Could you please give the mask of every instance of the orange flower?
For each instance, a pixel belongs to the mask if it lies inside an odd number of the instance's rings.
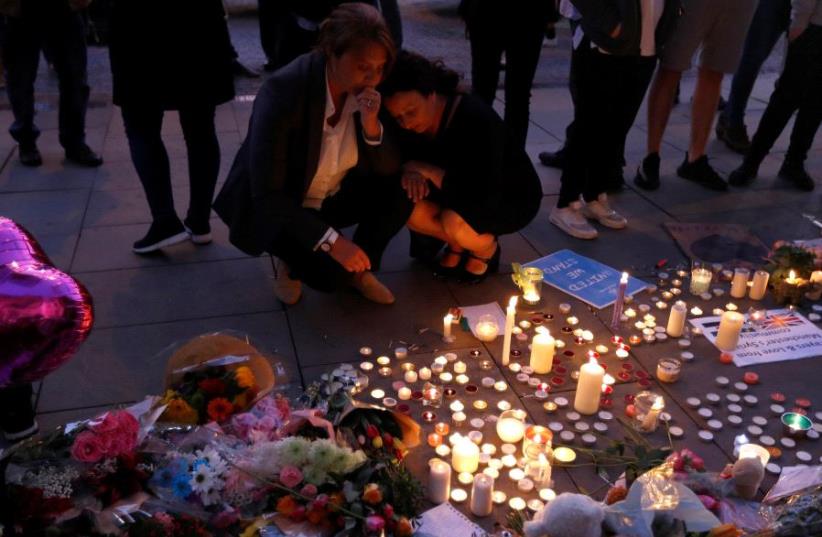
[[[345,501],[344,495],[340,492],[329,494],[329,498],[327,506],[329,512],[334,512],[340,507],[344,505]]]
[[[297,510],[298,506],[297,502],[290,496],[283,496],[278,500],[276,508],[277,512],[285,516],[290,516]]]
[[[306,517],[309,522],[314,525],[318,525],[322,523],[325,519],[326,515],[326,511],[320,507],[315,509],[311,509],[307,512]]]
[[[382,494],[378,485],[374,483],[371,483],[367,485],[366,484],[362,498],[364,502],[373,505],[379,504],[382,500]]]
[[[163,415],[163,419],[166,420],[177,423],[188,424],[197,424],[199,420],[198,412],[190,406],[184,399],[174,398],[169,401]]]
[[[224,398],[215,398],[208,403],[207,410],[208,416],[213,420],[217,422],[222,422],[228,419],[233,414],[233,406],[231,402]]]
[[[241,366],[234,371],[235,379],[238,385],[242,388],[250,388],[256,384],[256,379],[252,371],[249,367],[245,366]]]
[[[233,402],[234,406],[240,409],[240,411],[244,411],[248,407],[249,401],[248,392],[244,392],[239,394],[234,398]]]
[[[400,517],[397,521],[396,527],[394,531],[394,537],[409,537],[413,535],[414,529],[411,523],[408,518],[404,517]]]

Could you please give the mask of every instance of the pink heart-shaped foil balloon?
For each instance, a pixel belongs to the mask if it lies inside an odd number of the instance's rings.
[[[0,387],[38,381],[71,358],[88,335],[93,323],[92,299],[85,287],[70,276],[56,269],[35,239],[22,227],[8,218],[0,217]]]

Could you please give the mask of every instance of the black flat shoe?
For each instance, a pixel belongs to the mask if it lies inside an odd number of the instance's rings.
[[[446,247],[440,259],[440,260],[446,256],[453,255],[459,256],[459,261],[452,267],[442,266],[438,260],[433,260],[431,265],[434,276],[440,279],[448,279],[460,276],[466,252],[459,252],[453,251],[450,247]]]
[[[497,242],[497,247],[493,255],[489,258],[484,258],[476,255],[471,252],[466,251],[466,256],[486,264],[486,270],[478,275],[463,268],[460,281],[470,284],[478,284],[485,280],[488,275],[499,271],[499,267],[501,254],[501,245]]]

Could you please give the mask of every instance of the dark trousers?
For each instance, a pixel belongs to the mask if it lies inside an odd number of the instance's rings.
[[[35,414],[32,400],[33,392],[31,384],[23,384],[8,387],[0,388],[0,429],[9,433],[17,433],[25,430],[33,425]]]
[[[501,55],[505,53],[506,59],[504,93],[505,105],[504,120],[509,141],[517,148],[525,148],[529,122],[531,89],[542,48],[549,11],[544,7],[526,7],[539,4],[530,0],[519,9],[504,3],[481,0],[478,6],[467,13],[467,27],[470,40],[472,60],[472,90],[490,106],[495,98],[499,80]]]
[[[413,205],[402,188],[398,177],[368,176],[349,173],[341,184],[341,189],[333,196],[326,199],[319,211],[319,216],[332,227],[338,230],[357,224],[353,240],[369,257],[372,272],[380,268],[382,256],[389,242],[405,225],[413,209]],[[327,253],[298,244],[285,234],[275,245],[270,253],[282,259],[289,267],[291,276],[318,290],[328,292],[337,289],[347,281],[349,273]]]
[[[558,207],[562,208],[579,199],[581,194],[585,201],[594,201],[604,190],[608,172],[621,165],[625,139],[635,119],[651,80],[656,64],[656,58],[635,56],[623,57],[604,54],[595,49],[591,49],[588,41],[584,40],[574,52],[577,69],[577,93],[572,136],[566,142],[566,164],[562,175]]]
[[[780,37],[786,33],[790,20],[791,4],[790,0],[760,0],[747,35],[743,53],[738,69],[734,75],[727,104],[722,114],[731,126],[740,127],[744,124],[744,116],[748,101],[761,68],[763,64],[770,54]]]
[[[85,118],[89,95],[89,87],[87,83],[87,55],[84,26],[81,16],[65,7],[48,7],[40,2],[24,2],[21,17],[6,17],[2,45],[3,60],[6,71],[7,91],[15,120],[8,131],[19,144],[33,144],[40,133],[34,122],[34,83],[36,79],[41,51],[47,51],[59,79],[59,141],[66,150],[72,150],[85,143]]]
[[[766,156],[794,113],[797,113],[785,161],[797,164],[804,163],[822,119],[822,26],[811,25],[789,45],[784,69],[779,78],[752,141],[750,156],[759,161]]]
[[[278,30],[284,10],[278,6],[278,0],[258,0],[258,14],[260,33],[261,46],[268,62],[275,62],[277,55],[277,36]]]
[[[169,159],[161,134],[164,111],[159,107],[139,106],[123,106],[122,114],[132,159],[143,187],[155,222],[173,222],[178,219],[174,206]],[[178,110],[187,150],[190,191],[190,202],[186,222],[193,226],[200,227],[207,225],[220,166],[220,150],[214,123],[215,107],[211,105],[196,105]]]

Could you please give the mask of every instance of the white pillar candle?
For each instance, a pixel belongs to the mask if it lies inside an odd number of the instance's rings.
[[[768,464],[770,457],[770,452],[763,447],[755,444],[744,444],[739,447],[739,454],[738,459],[753,458],[759,458],[764,468]]]
[[[749,297],[753,300],[759,300],[763,299],[766,293],[769,279],[769,272],[762,270],[757,270],[754,274],[751,289],[750,287]]]
[[[471,494],[470,510],[475,516],[482,517],[490,515],[493,510],[493,499],[494,479],[486,474],[482,473],[474,476]]]
[[[455,471],[460,472],[467,472],[472,473],[476,472],[479,464],[479,447],[467,437],[459,436],[453,443],[451,454],[452,454],[452,464]]]
[[[596,359],[591,358],[588,363],[582,365],[579,371],[579,376],[576,394],[574,404],[574,409],[581,414],[591,415],[597,412],[599,406],[603,381],[605,372],[603,368],[597,363]]]
[[[404,377],[405,382],[409,383],[413,383],[417,381],[418,377],[418,375],[416,371],[410,370],[405,372]]]
[[[744,321],[744,317],[741,313],[733,311],[727,311],[722,314],[717,335],[715,342],[716,347],[723,351],[733,351],[737,346],[739,337]]]
[[[547,330],[540,330],[534,337],[532,341],[530,361],[530,366],[536,374],[546,374],[551,371],[555,350],[555,340]]]
[[[678,301],[671,307],[666,332],[671,337],[681,337],[683,333],[687,314],[687,307],[684,302]]]
[[[429,483],[428,487],[429,495],[429,500],[435,504],[439,504],[447,502],[450,496],[451,467],[445,462],[440,460],[436,460],[430,463]]]
[[[452,339],[451,329],[454,317],[450,312],[444,316],[443,321],[443,340],[448,341]]]
[[[515,322],[516,312],[517,296],[512,296],[509,301],[509,304],[506,310],[506,317],[502,356],[502,365],[507,366],[510,360],[510,353],[512,333]]]
[[[748,269],[739,267],[735,269],[730,292],[730,296],[734,298],[744,298],[747,292],[747,285],[750,273]]]
[[[428,367],[424,367],[419,370],[418,374],[418,378],[421,380],[428,380],[431,378],[432,372]]]

